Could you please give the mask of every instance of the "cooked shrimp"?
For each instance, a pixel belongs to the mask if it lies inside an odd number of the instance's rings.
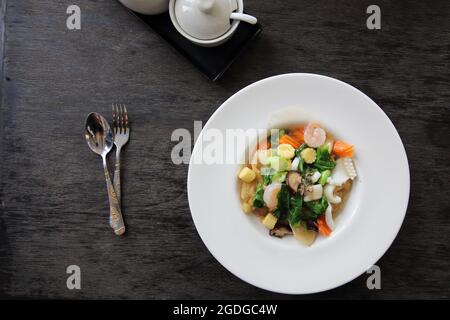
[[[278,204],[278,194],[281,189],[281,183],[272,183],[265,188],[263,196],[263,199],[266,205],[270,211],[275,210]]]
[[[324,193],[328,202],[332,204],[337,204],[341,202],[343,200],[338,195],[334,195],[334,191],[336,187],[336,185],[332,184],[327,184],[324,188]]]
[[[304,140],[307,145],[313,148],[316,148],[324,144],[326,139],[326,134],[325,130],[321,128],[318,124],[314,123],[311,123],[306,126],[304,134]]]

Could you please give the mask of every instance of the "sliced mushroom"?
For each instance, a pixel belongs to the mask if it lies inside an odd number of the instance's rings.
[[[261,217],[265,217],[267,215],[268,211],[268,209],[264,207],[262,208],[255,208],[254,211],[253,211],[256,216]]]
[[[304,183],[305,181],[305,180],[304,178],[298,189],[298,193],[303,196],[305,192],[305,190],[307,187],[308,186]]]
[[[311,230],[317,232],[318,232],[318,228],[314,220],[307,220],[305,221],[306,225],[306,228],[307,230]]]
[[[283,238],[284,236],[293,234],[292,231],[289,226],[279,225],[277,225],[269,232],[271,236],[274,236],[279,238]]]
[[[300,173],[296,171],[289,171],[286,177],[286,184],[290,187],[293,192],[297,192],[300,185],[302,181],[302,178]]]

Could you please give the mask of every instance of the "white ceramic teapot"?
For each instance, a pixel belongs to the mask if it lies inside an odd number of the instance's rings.
[[[119,0],[122,4],[132,10],[142,14],[151,15],[159,14],[164,12],[168,10],[169,0]]]
[[[197,44],[203,46],[216,46],[226,41],[233,35],[241,21],[253,24],[257,24],[257,18],[243,13],[244,7],[243,0],[170,0],[169,9],[171,20],[175,27],[184,37]]]

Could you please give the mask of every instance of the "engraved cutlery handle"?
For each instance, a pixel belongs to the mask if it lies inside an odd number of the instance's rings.
[[[121,235],[125,233],[125,227],[121,211],[119,200],[116,193],[112,183],[110,177],[107,167],[106,160],[104,157],[103,160],[104,171],[106,182],[110,207],[110,225],[113,229],[116,235]]]
[[[116,159],[114,175],[113,183],[114,185],[114,189],[116,193],[119,203],[120,205],[121,203],[121,190],[120,171],[120,158],[121,148],[117,148],[116,151]]]

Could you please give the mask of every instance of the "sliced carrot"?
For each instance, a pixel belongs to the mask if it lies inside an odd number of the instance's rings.
[[[302,142],[288,135],[284,135],[280,138],[279,143],[282,144],[289,144],[296,149],[302,144]]]
[[[334,153],[340,157],[347,157],[352,158],[354,154],[353,149],[349,149],[338,153]]]
[[[298,141],[302,143],[304,142],[304,127],[296,127],[298,128],[294,128],[290,133],[290,135]]]
[[[319,233],[325,236],[329,236],[330,235],[332,231],[331,230],[326,223],[325,219],[325,215],[322,215],[322,216],[318,218],[316,222],[318,227]]]
[[[339,140],[337,140],[334,144],[333,149],[333,153],[336,155],[340,157],[353,157],[354,153],[354,149],[353,145],[351,145],[343,141]]]

